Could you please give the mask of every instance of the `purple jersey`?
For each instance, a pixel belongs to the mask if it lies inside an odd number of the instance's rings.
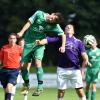
[[[81,40],[78,39],[74,37],[75,36],[69,37],[67,34],[66,37],[66,41],[67,39],[65,49],[65,53],[59,53],[59,57],[58,66],[64,68],[70,68],[79,69],[80,68],[80,64],[79,57],[82,52],[85,52],[85,48]],[[60,40],[58,37],[52,37],[54,38],[48,37],[47,38],[48,43],[53,42]]]

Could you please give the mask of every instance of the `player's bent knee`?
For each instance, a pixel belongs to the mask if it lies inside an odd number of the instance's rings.
[[[9,83],[8,83],[6,87],[6,91],[7,93],[11,93],[12,92],[13,84]]]

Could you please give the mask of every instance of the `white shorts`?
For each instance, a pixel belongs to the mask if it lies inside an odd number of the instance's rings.
[[[81,72],[80,70],[72,69],[58,67],[57,70],[57,83],[58,89],[62,89],[62,90],[67,88],[68,86],[68,81],[70,81],[71,87],[75,88],[79,88],[83,87],[83,84]]]

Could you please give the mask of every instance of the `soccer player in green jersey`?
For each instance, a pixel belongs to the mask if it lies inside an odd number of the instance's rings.
[[[33,96],[39,96],[40,94],[43,90],[43,73],[42,64],[42,60],[44,53],[45,45],[38,45],[36,44],[36,40],[40,40],[45,38],[46,37],[46,33],[54,33],[52,34],[57,35],[61,37],[62,39],[62,43],[60,48],[58,49],[63,53],[65,50],[65,43],[66,39],[63,31],[58,23],[62,20],[62,18],[61,13],[55,13],[49,14],[39,10],[34,13],[36,14],[34,14],[29,18],[27,23],[24,26],[20,32],[18,33],[17,34],[18,37],[22,37],[24,34],[25,33],[24,39],[25,41],[21,63],[23,63],[20,65],[25,66],[28,62],[29,60],[34,58],[36,67],[37,69],[37,77],[38,83],[37,90],[33,92]],[[29,84],[29,79],[27,76],[26,79],[24,78],[25,84],[28,88]],[[21,72],[24,74],[22,74],[24,77],[27,71],[27,69],[26,69]],[[23,68],[25,68],[24,66]]]
[[[92,36],[90,40],[88,40],[88,44],[90,44],[90,47],[87,51],[87,52],[89,59],[90,64],[91,65],[87,66],[86,77],[85,76],[86,84],[86,99],[89,100],[89,92],[90,88],[89,90],[91,84],[92,89],[91,94],[91,100],[95,100],[96,88],[96,83],[98,80],[98,74],[100,70],[100,50],[97,46],[97,42],[94,36],[90,35]]]

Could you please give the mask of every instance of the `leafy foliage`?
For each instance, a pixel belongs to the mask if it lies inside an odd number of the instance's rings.
[[[95,35],[95,36],[99,42],[100,34],[99,35],[100,30],[99,26],[100,20],[99,16],[100,14],[100,0],[0,0],[0,37],[5,35],[1,35],[3,34],[12,32],[18,32],[27,21],[27,20],[35,11],[39,9],[49,13],[58,11],[62,13],[65,19],[64,23],[61,24],[63,29],[67,23],[73,23],[75,25],[76,33],[79,33],[75,35],[82,39],[84,35],[89,34]],[[49,51],[47,53],[51,54],[49,55],[52,59],[52,56],[50,55],[55,55],[52,51],[52,54],[49,53],[51,49],[48,45]],[[9,34],[5,34],[7,35]],[[47,60],[46,62],[48,62]]]

